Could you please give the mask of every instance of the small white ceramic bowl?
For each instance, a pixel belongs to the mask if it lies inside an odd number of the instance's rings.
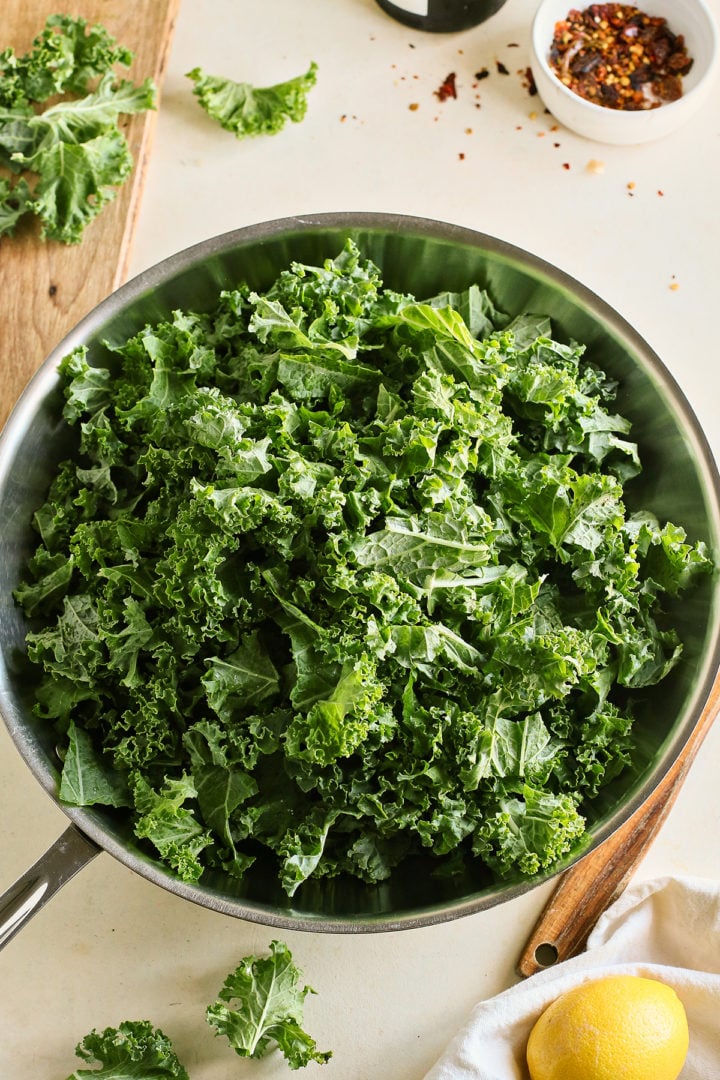
[[[555,74],[549,64],[549,54],[556,23],[564,19],[571,9],[585,10],[592,0],[541,0],[534,19],[531,38],[531,67],[538,93],[544,104],[559,122],[582,136],[610,144],[632,145],[651,141],[675,131],[695,112],[706,99],[712,87],[719,64],[718,30],[713,16],[702,0],[634,0],[634,5],[649,15],[663,17],[674,34],[683,35],[688,53],[693,59],[692,69],[683,78],[683,95],[677,100],[649,110],[626,111],[594,104],[581,97],[565,86]]]

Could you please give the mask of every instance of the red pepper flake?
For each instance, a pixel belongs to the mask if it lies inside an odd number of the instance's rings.
[[[663,197],[664,195],[664,191],[660,189],[658,189],[657,194],[658,196]]]
[[[434,93],[437,98],[441,101],[445,101],[449,98],[457,99],[456,80],[456,72],[451,72],[446,77],[439,87]]]
[[[340,117],[340,122],[346,122],[347,118],[347,114],[342,114]]]
[[[565,19],[556,22],[550,52],[550,65],[562,83],[581,97],[601,106],[630,111],[653,109],[682,96],[682,77],[690,71],[693,61],[687,52],[683,35],[676,35],[669,29],[666,18],[648,15],[634,6],[615,3],[595,3],[583,10],[571,9]]]
[[[570,170],[571,166],[570,167],[570,163],[565,162],[562,166],[564,170]]]
[[[458,155],[459,160],[463,161],[464,159],[465,161],[465,154],[464,152],[460,152]]]
[[[530,96],[537,96],[537,89],[531,68],[529,66],[524,69],[522,69],[517,73],[521,75],[523,82],[523,84]]]
[[[481,81],[489,77],[490,73],[486,66],[475,73],[475,78],[477,81]]]
[[[506,66],[500,61],[496,59],[496,68],[498,73],[502,75],[509,75],[510,73]]]

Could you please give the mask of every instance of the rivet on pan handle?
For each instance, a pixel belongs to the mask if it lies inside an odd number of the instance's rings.
[[[70,826],[58,839],[0,898],[0,949],[4,946],[49,899],[81,869],[99,853],[101,848],[74,826]]]
[[[526,977],[575,955],[582,951],[599,917],[624,890],[636,868],[647,851],[668,814],[720,706],[720,674],[718,674],[701,716],[682,750],[666,774],[649,797],[628,820],[605,841],[563,874],[524,948],[517,966],[518,973]]]

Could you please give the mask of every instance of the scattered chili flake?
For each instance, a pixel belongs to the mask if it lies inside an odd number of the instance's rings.
[[[465,154],[464,152],[460,152],[458,155],[459,160],[463,161],[464,159],[465,161]]]
[[[451,72],[446,77],[439,87],[434,93],[437,98],[441,101],[445,101],[449,98],[457,98],[456,81],[456,72]]]
[[[345,122],[347,119],[347,114],[342,114],[340,117],[340,122]]]
[[[554,142],[553,145],[554,148],[559,148],[561,145],[562,144],[558,142]]]
[[[524,69],[520,70],[519,73],[522,77],[524,85],[530,96],[537,96],[537,88],[531,68],[529,66]]]
[[[510,73],[505,64],[498,60],[496,60],[496,68],[498,73],[504,75],[509,75]]]
[[[578,95],[596,104],[621,110],[635,111],[655,108],[682,96],[682,77],[690,71],[693,61],[687,52],[683,35],[673,34],[664,17],[652,16],[631,5],[611,3],[595,3],[583,10],[571,9],[565,19],[556,22],[550,53],[550,64],[562,83]]]
[[[564,170],[570,170],[570,163],[565,162],[562,166]]]
[[[664,195],[664,191],[660,189],[659,188],[657,192],[658,196],[663,197]]]
[[[482,67],[479,71],[475,73],[475,80],[481,81],[489,77],[490,71],[486,67]]]

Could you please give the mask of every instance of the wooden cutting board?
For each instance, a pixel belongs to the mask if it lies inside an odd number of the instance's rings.
[[[122,130],[128,140],[136,167],[111,204],[86,228],[81,244],[69,246],[53,241],[40,241],[36,222],[21,226],[13,237],[0,238],[0,428],[33,372],[73,326],[125,280],[157,115],[156,110],[121,119]],[[138,82],[150,76],[160,91],[180,0],[85,0],[65,7],[61,0],[1,0],[0,49],[11,45],[19,56],[27,51],[49,15],[64,11],[85,18],[90,25],[101,23],[120,43],[134,53],[134,64],[128,72],[118,69],[119,74]]]

